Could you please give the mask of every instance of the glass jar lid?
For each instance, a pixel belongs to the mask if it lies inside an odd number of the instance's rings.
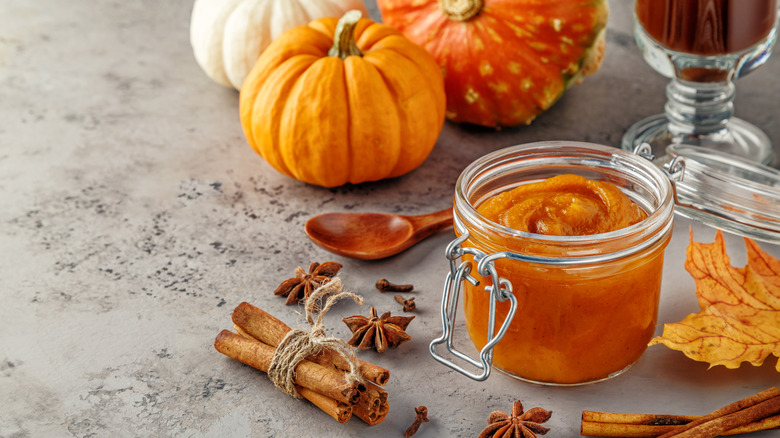
[[[662,165],[674,182],[676,194],[676,204],[675,211],[682,216],[746,237],[780,244],[780,171],[776,169],[742,158],[703,147],[675,143],[667,148],[667,156]]]

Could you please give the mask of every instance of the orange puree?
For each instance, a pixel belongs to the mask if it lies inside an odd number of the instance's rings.
[[[670,237],[666,237],[629,256],[599,263],[555,264],[525,262],[504,258],[494,261],[499,276],[510,281],[518,303],[518,310],[505,336],[494,348],[493,363],[496,367],[532,381],[566,384],[599,380],[624,369],[637,361],[655,331],[663,261],[663,251]],[[477,208],[479,212],[492,220],[513,228],[538,234],[571,235],[587,235],[620,229],[643,220],[647,214],[611,183],[593,181],[574,175],[562,175],[545,181],[521,186],[495,196]],[[464,308],[467,329],[476,347],[480,349],[486,344],[490,295],[483,289],[492,282],[489,277],[479,277],[473,268],[472,273],[481,283],[477,287],[465,282]],[[467,244],[488,253],[499,251],[523,253],[534,249],[520,238],[512,240],[487,233],[476,238],[472,234]],[[496,331],[505,319],[510,303],[497,304]],[[567,256],[565,245],[544,249],[546,256]],[[594,235],[595,249],[601,244]]]
[[[641,221],[646,217],[646,213],[611,183],[591,180],[577,175],[564,174],[540,182],[522,185],[493,197],[479,207],[478,211],[488,219],[516,230],[538,234],[572,236],[597,234],[621,229]]]

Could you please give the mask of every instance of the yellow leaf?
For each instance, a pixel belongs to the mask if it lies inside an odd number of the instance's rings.
[[[743,269],[733,267],[727,254],[722,233],[717,231],[714,243],[706,244],[695,242],[692,237],[686,255],[685,268],[696,281],[696,290],[701,312],[689,315],[682,322],[665,324],[662,336],[652,339],[650,345],[661,344],[682,352],[691,359],[708,363],[712,366],[722,365],[728,368],[738,368],[743,361],[759,367],[770,354],[780,358],[780,261],[765,252],[753,240],[745,238],[748,263]],[[775,367],[780,373],[780,359]]]

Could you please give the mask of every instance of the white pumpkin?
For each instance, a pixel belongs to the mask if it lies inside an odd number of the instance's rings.
[[[193,6],[190,31],[190,38],[196,61],[211,79],[225,86],[240,90],[243,81],[264,49],[278,36],[286,30],[296,26],[308,24],[312,20],[324,17],[340,17],[349,10],[359,9],[367,18],[369,14],[362,0],[196,0]]]

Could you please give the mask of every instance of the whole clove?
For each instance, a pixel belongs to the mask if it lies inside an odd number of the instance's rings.
[[[411,292],[415,287],[411,284],[394,284],[390,282],[386,278],[382,278],[376,281],[375,287],[381,292]]]
[[[427,416],[427,408],[424,406],[420,406],[415,409],[416,416],[413,423],[406,431],[404,436],[407,438],[412,437],[418,430],[422,422],[428,422],[429,420]]]
[[[408,299],[403,298],[401,295],[395,295],[394,297],[397,302],[403,306],[403,311],[406,312],[410,312],[416,309],[416,305],[414,301],[415,297],[412,297]]]

